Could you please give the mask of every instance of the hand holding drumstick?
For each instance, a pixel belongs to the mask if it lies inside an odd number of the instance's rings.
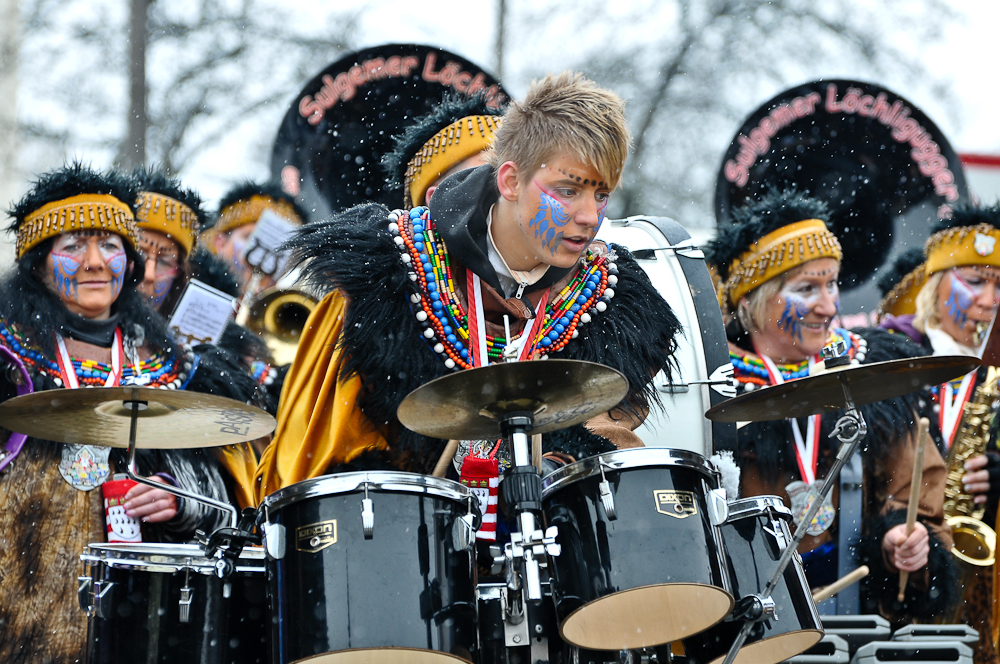
[[[905,541],[909,539],[914,532],[919,505],[919,499],[922,482],[924,459],[924,454],[929,427],[929,422],[927,418],[921,418],[919,422],[919,429],[917,439],[917,446],[911,483],[909,500],[907,508],[907,514],[905,536]],[[899,589],[897,600],[902,602],[904,598],[910,572],[904,569],[900,571],[899,582]]]

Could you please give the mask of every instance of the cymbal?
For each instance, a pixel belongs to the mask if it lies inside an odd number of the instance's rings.
[[[499,418],[505,411],[534,411],[534,428],[528,433],[545,433],[562,429],[582,422],[617,405],[628,391],[628,382],[620,372],[603,365],[583,361],[550,359],[546,360],[506,363],[466,370],[436,379],[411,392],[398,407],[397,416],[402,424],[413,431],[431,437],[445,439],[494,439],[500,437]]]
[[[846,402],[840,380],[846,381],[855,405],[861,405],[901,396],[962,376],[980,365],[978,358],[962,356],[916,357],[834,369],[779,385],[763,388],[725,401],[708,410],[705,415],[709,420],[730,422],[743,421],[764,421],[800,417],[846,409]]]
[[[258,408],[230,399],[202,393],[134,386],[48,390],[13,398],[0,405],[0,426],[36,438],[65,443],[124,448],[128,447],[131,407],[123,404],[127,399],[146,402],[146,407],[138,413],[136,436],[138,449],[185,449],[220,446],[257,439],[272,432],[277,424],[274,418]]]

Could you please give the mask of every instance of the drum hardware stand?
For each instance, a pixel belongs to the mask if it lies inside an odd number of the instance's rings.
[[[779,559],[775,570],[762,593],[744,598],[737,603],[737,607],[748,601],[749,613],[743,616],[744,623],[735,641],[728,652],[723,664],[732,664],[755,623],[768,619],[767,608],[769,603],[773,606],[772,594],[793,556],[797,554],[797,548],[807,533],[809,527],[840,474],[841,470],[854,454],[867,432],[867,424],[855,405],[846,379],[841,375],[840,380],[846,405],[846,413],[838,419],[833,431],[829,434],[829,438],[835,437],[842,443],[833,466],[825,478],[818,494],[814,496],[809,508],[796,529],[791,541],[785,549]],[[840,360],[840,357],[834,357],[833,360]],[[756,608],[759,603],[760,611]]]
[[[216,563],[216,572],[219,577],[228,576],[235,568],[235,561],[239,556],[245,543],[256,537],[252,534],[253,522],[253,510],[245,510],[242,521],[232,505],[190,492],[164,482],[156,482],[149,478],[139,475],[136,460],[136,445],[138,413],[148,407],[148,402],[141,400],[123,400],[122,405],[131,411],[126,470],[127,477],[135,482],[171,493],[176,496],[197,502],[230,514],[230,528],[222,528],[206,540],[199,540],[210,556],[221,548],[224,556]]]
[[[529,432],[533,425],[534,412],[520,410],[503,413],[498,417],[501,434],[510,441],[512,447],[514,467],[510,469],[502,484],[505,502],[514,508],[518,521],[518,531],[511,533],[511,542],[505,546],[505,556],[509,565],[508,584],[511,591],[518,591],[513,586],[516,582],[513,566],[516,559],[521,562],[520,569],[524,576],[524,584],[528,601],[537,602],[542,599],[540,568],[546,566],[545,555],[559,556],[561,548],[555,541],[557,530],[553,525],[544,532],[537,527],[536,516],[541,510],[541,477],[536,467],[531,462]]]

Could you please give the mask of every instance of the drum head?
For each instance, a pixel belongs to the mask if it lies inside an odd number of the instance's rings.
[[[816,644],[822,639],[823,631],[809,629],[792,632],[755,642],[745,644],[740,650],[733,664],[777,664],[804,652]],[[725,659],[726,653],[711,661],[710,664],[722,664]]]
[[[471,661],[471,655],[464,657],[436,651],[399,648],[382,648],[378,649],[368,649],[350,650],[324,654],[299,660],[294,664],[452,664]]]
[[[732,609],[734,601],[731,595],[720,587],[696,584],[662,584],[631,589],[611,594],[586,604],[569,615],[559,627],[563,640],[582,648],[596,650],[620,650],[645,648],[683,639],[705,630],[720,622]]]

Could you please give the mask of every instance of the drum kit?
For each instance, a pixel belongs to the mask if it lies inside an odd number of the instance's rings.
[[[241,514],[232,507],[177,488],[155,485],[230,513],[230,525],[191,544],[92,544],[80,555],[87,572],[80,579],[80,603],[89,616],[87,661],[352,664],[363,663],[666,662],[682,655],[694,664],[776,664],[818,643],[823,629],[796,551],[806,526],[790,529],[791,513],[778,497],[727,498],[718,468],[706,457],[680,448],[623,449],[576,461],[543,477],[532,459],[531,436],[578,424],[617,405],[629,388],[622,374],[600,364],[554,360],[500,364],[456,373],[425,384],[406,398],[397,412],[403,426],[440,439],[504,438],[514,462],[500,486],[502,509],[513,525],[505,547],[491,547],[494,577],[478,583],[475,534],[482,516],[473,490],[448,479],[395,471],[352,472],[318,477],[283,488]],[[130,386],[39,392],[0,404],[0,426],[41,439],[128,448],[128,477],[149,484],[135,469],[136,448],[218,447],[264,436],[274,429],[274,419],[251,406],[209,395]],[[856,405],[904,394],[963,375],[979,364],[975,358],[934,357],[850,366],[831,356],[823,373],[730,399],[707,411],[709,420],[754,421],[844,410],[834,432],[842,447],[821,491],[826,492],[865,434],[866,425]]]

